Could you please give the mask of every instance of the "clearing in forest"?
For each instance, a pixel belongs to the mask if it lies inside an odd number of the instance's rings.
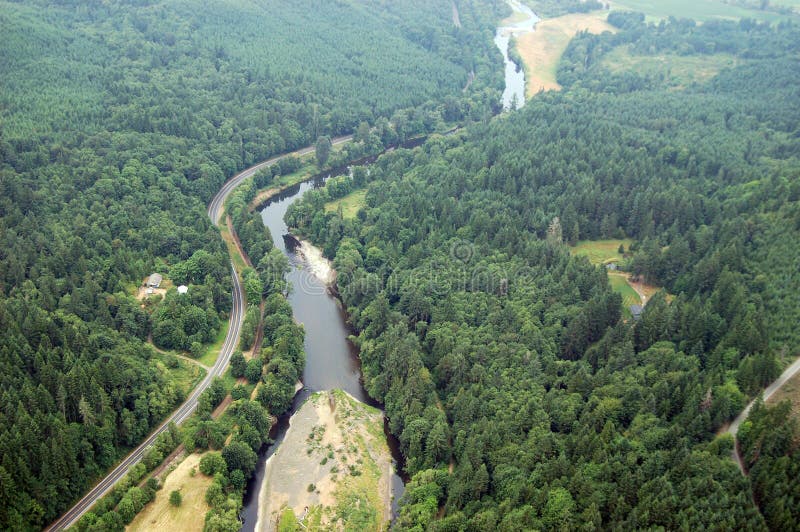
[[[363,189],[354,191],[336,200],[331,201],[325,204],[325,212],[337,212],[341,205],[342,210],[342,217],[345,219],[350,219],[355,218],[358,212],[365,204],[366,190]]]
[[[573,255],[585,255],[592,264],[607,264],[613,262],[621,262],[624,257],[619,251],[620,245],[623,245],[625,250],[629,249],[632,242],[630,239],[609,239],[607,240],[586,240],[580,241],[573,247],[570,250]]]
[[[678,88],[685,87],[693,83],[701,83],[707,81],[717,75],[722,69],[735,67],[740,64],[741,60],[729,54],[691,55],[686,56],[674,54],[641,55],[633,54],[629,46],[621,46],[613,50],[604,56],[601,62],[602,66],[615,73],[631,71],[641,75],[663,76],[670,84]]]
[[[147,505],[126,528],[127,532],[147,531],[164,532],[176,530],[203,530],[206,513],[210,510],[205,500],[205,494],[213,479],[200,473],[198,467],[201,454],[190,454],[164,479],[163,488],[156,493],[155,500]],[[182,496],[182,504],[177,507],[171,505],[169,501],[170,493],[175,490],[179,491]],[[194,469],[195,475],[191,476]]]
[[[517,39],[516,44],[517,49],[524,62],[526,72],[527,96],[531,97],[543,90],[558,90],[562,87],[556,82],[556,68],[571,39],[579,32],[584,30],[597,34],[607,31],[616,32],[615,28],[606,22],[607,11],[597,11],[590,13],[571,14],[539,21],[533,32],[523,35]]]
[[[647,284],[638,280],[632,280],[630,273],[611,269],[608,273],[612,289],[620,294],[623,299],[623,309],[626,316],[630,315],[629,306],[634,305],[645,305],[660,288],[656,286]],[[624,259],[624,255],[619,252],[620,244],[627,251],[630,247],[632,241],[628,239],[611,239],[592,241],[586,240],[580,241],[575,246],[570,248],[570,252],[574,255],[585,255],[593,265],[601,265],[618,264]]]

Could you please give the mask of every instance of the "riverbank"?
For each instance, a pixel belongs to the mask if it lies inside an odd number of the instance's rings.
[[[290,419],[290,426],[279,449],[268,459],[260,497],[257,530],[327,530],[344,522],[349,528],[361,530],[382,530],[390,522],[392,497],[391,478],[393,473],[392,458],[383,433],[383,412],[360,402],[342,390],[314,393]]]

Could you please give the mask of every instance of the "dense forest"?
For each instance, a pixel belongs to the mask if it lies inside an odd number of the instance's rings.
[[[743,476],[731,458],[733,439],[717,433],[798,352],[800,216],[800,31],[793,25],[767,26],[750,21],[705,23],[672,20],[649,26],[636,14],[608,18],[621,31],[597,36],[582,34],[572,42],[558,74],[565,91],[537,95],[522,110],[447,136],[435,136],[416,150],[398,150],[318,191],[310,192],[287,213],[288,222],[334,257],[338,289],[357,334],[367,391],[384,403],[392,432],[398,436],[410,476],[396,528],[415,530],[620,529],[790,529],[800,520],[796,477],[798,432],[786,405],[771,409],[758,406],[742,428],[740,444],[751,476]],[[579,239],[633,238],[627,268],[663,289],[650,300],[640,320],[623,319],[620,296],[611,289],[606,270],[568,252]],[[707,82],[678,87],[665,76],[607,70],[600,59],[621,45],[647,57],[666,52],[688,57],[725,51],[741,60]],[[325,203],[359,187],[366,190],[365,204],[353,218],[324,210]]]
[[[215,337],[230,308],[230,269],[225,247],[206,215],[205,204],[226,178],[255,161],[313,143],[319,136],[349,133],[362,123],[394,123],[393,131],[415,123],[419,106],[442,121],[467,116],[480,120],[495,112],[502,82],[490,35],[502,3],[460,1],[462,28],[452,25],[451,6],[416,0],[385,2],[337,2],[228,0],[202,6],[187,1],[65,2],[0,2],[0,308],[0,394],[3,404],[0,414],[0,529],[38,530],[57,516],[183,400],[173,365],[147,343],[196,355]],[[271,337],[291,360],[269,371],[276,409],[285,403],[285,379],[297,373],[296,346]],[[179,297],[173,288],[143,305],[133,296],[146,275],[160,271],[173,285],[188,284],[190,297]],[[276,325],[287,313],[275,300],[268,308]],[[258,292],[257,276],[251,272],[245,285]],[[472,71],[476,80],[462,93]]]

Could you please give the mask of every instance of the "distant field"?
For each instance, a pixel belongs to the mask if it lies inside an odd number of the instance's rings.
[[[614,239],[610,240],[586,241],[579,241],[577,245],[569,249],[573,255],[586,255],[592,264],[602,264],[614,261],[620,261],[624,258],[618,251],[620,244],[624,244],[626,251],[630,246],[632,241],[629,239]]]
[[[662,74],[674,85],[683,86],[706,81],[712,78],[725,68],[737,66],[741,61],[732,55],[724,54],[682,56],[674,54],[644,55],[632,55],[629,47],[623,46],[614,49],[603,58],[601,65],[614,72],[633,71],[643,74]]]
[[[326,203],[325,208],[325,212],[336,212],[341,204],[342,209],[342,214],[345,219],[351,219],[356,217],[357,213],[365,204],[366,190],[357,190],[339,199]]]
[[[205,493],[208,487],[212,482],[212,478],[201,474],[197,469],[201,456],[200,454],[191,454],[172,472],[165,479],[163,488],[156,493],[156,498],[143,509],[126,528],[127,532],[151,531],[160,532],[166,532],[176,530],[203,530],[206,514],[209,508],[205,501]],[[183,497],[182,504],[178,507],[173,507],[169,502],[169,494],[177,489]],[[197,470],[195,477],[190,476],[192,469]]]
[[[631,10],[645,13],[650,20],[667,18],[671,16],[678,18],[689,18],[701,21],[713,19],[732,19],[751,18],[772,23],[793,17],[774,12],[734,5],[718,0],[612,0],[611,5],[613,9]],[[796,0],[775,0],[774,5],[784,5],[796,8],[800,3]]]
[[[557,90],[561,88],[556,79],[556,68],[571,39],[580,31],[587,30],[592,33],[601,33],[605,31],[617,31],[606,22],[607,11],[598,11],[593,13],[579,14],[571,14],[541,21],[537,24],[534,32],[523,35],[517,39],[517,49],[525,65],[528,98],[543,90]]]

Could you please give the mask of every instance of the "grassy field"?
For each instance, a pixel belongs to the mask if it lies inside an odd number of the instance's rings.
[[[206,347],[205,353],[200,357],[197,360],[203,364],[210,367],[215,363],[225,339],[231,321],[227,320],[222,322],[220,331],[213,343]]]
[[[678,87],[683,87],[693,83],[707,81],[719,73],[722,69],[737,66],[740,60],[730,54],[722,54],[687,56],[668,54],[650,55],[646,56],[631,54],[630,47],[625,46],[614,49],[603,58],[601,65],[613,72],[634,71],[640,74],[663,75],[672,84]]]
[[[557,90],[561,88],[556,79],[556,68],[571,39],[580,31],[587,30],[592,33],[601,33],[605,31],[616,31],[613,27],[606,22],[607,11],[598,11],[593,13],[579,14],[571,14],[541,21],[537,24],[534,32],[523,35],[517,39],[517,49],[524,62],[528,97],[533,96],[541,90]]]
[[[609,281],[613,290],[621,295],[623,299],[623,310],[626,315],[630,315],[629,307],[632,305],[641,305],[642,303],[640,296],[629,284],[625,275],[615,274],[609,274]]]
[[[198,467],[201,454],[191,454],[172,472],[165,479],[163,488],[156,493],[156,498],[141,511],[128,526],[126,530],[132,532],[146,531],[151,532],[167,532],[175,530],[203,530],[206,514],[210,508],[205,501],[205,493],[212,481],[212,477],[206,477],[199,472]],[[179,491],[183,497],[182,504],[178,507],[173,507],[169,502],[169,494],[175,490]],[[194,469],[195,475],[191,476]]]
[[[645,13],[650,21],[663,19],[672,16],[679,18],[690,18],[700,21],[715,19],[732,19],[751,18],[772,23],[796,17],[793,17],[770,11],[763,11],[759,9],[728,4],[721,0],[612,0],[612,9],[632,10]],[[796,8],[798,2],[794,0],[774,0],[774,5],[784,5]],[[752,6],[758,6],[754,2]]]
[[[242,255],[239,251],[235,241],[231,232],[227,225],[224,221],[225,217],[223,215],[223,221],[219,226],[220,232],[228,250],[237,271],[241,272],[247,265]]]
[[[620,261],[624,258],[618,251],[620,244],[623,244],[626,250],[630,247],[632,241],[629,239],[614,239],[610,240],[586,241],[579,241],[576,246],[572,247],[570,250],[573,255],[585,255],[592,264],[603,264],[616,261]]]
[[[173,369],[168,368],[162,360],[158,360],[156,363],[159,370],[167,374],[169,379],[177,384],[184,394],[188,395],[193,388],[202,380],[206,373],[204,369],[197,365],[178,358],[178,367]]]
[[[351,219],[356,217],[357,213],[365,204],[366,190],[357,190],[343,197],[325,204],[325,212],[337,212],[340,205],[342,209],[342,214],[345,219]]]

